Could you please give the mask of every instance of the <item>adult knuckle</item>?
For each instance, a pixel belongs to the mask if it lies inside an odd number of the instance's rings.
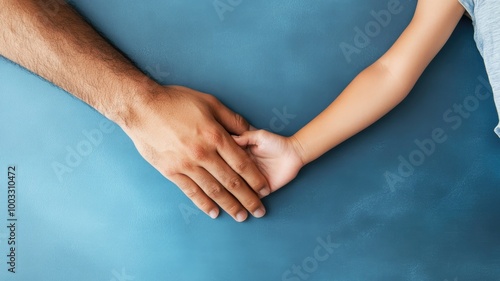
[[[241,174],[243,172],[247,171],[249,169],[251,162],[250,164],[250,160],[246,159],[241,161],[236,165],[237,172]]]
[[[223,133],[218,130],[208,130],[206,134],[206,137],[209,142],[217,146],[223,145],[222,144],[224,139]]]
[[[173,177],[173,175],[174,177],[176,173],[171,170],[167,169],[165,170],[164,170],[161,172],[163,176],[164,174],[164,176],[169,179]]]
[[[254,211],[258,209],[261,205],[260,201],[254,198],[249,198],[251,199],[246,200],[244,206],[249,210],[253,212]]]
[[[236,177],[232,178],[228,181],[227,189],[231,191],[236,191],[240,190],[243,186],[243,183],[241,179]]]
[[[211,198],[219,198],[222,196],[223,192],[223,191],[222,187],[217,184],[212,184],[214,185],[209,186],[206,191],[207,195]]]
[[[166,86],[166,87],[175,91],[184,91],[188,90],[188,88],[184,86],[178,85],[168,85],[170,86]]]
[[[170,179],[177,175],[177,170],[172,167],[164,167],[160,169],[160,173],[166,177],[166,178]]]
[[[266,187],[267,183],[268,182],[264,179],[261,178],[257,179],[256,180],[256,181],[252,186],[253,189],[257,191],[259,191],[265,187]]]
[[[243,116],[239,114],[235,113],[234,118],[235,127],[243,127],[247,125],[247,123]]]
[[[227,213],[231,214],[235,214],[239,212],[241,208],[240,205],[235,203],[232,203],[225,208],[225,209]]]
[[[205,94],[205,97],[208,103],[209,103],[216,106],[220,105],[220,101],[213,95],[209,94]]]
[[[190,189],[185,189],[184,192],[188,198],[194,199],[198,197],[199,193],[199,189],[195,188],[188,188]]]
[[[208,155],[208,152],[204,146],[200,145],[192,145],[190,149],[190,152],[192,156],[195,160],[201,161],[206,159]]]
[[[209,200],[199,200],[199,202],[197,202],[197,206],[202,210],[209,210],[211,206],[211,204]]]
[[[191,161],[181,161],[178,165],[178,169],[181,171],[191,171],[193,167],[193,165]]]

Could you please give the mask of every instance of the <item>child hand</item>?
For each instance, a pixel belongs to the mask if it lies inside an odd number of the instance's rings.
[[[274,134],[264,130],[248,131],[239,136],[233,136],[237,144],[243,147],[248,147],[251,156],[265,177],[267,178],[271,192],[274,192],[295,178],[299,171],[304,165],[301,156],[301,149],[299,144],[293,136],[289,138]]]

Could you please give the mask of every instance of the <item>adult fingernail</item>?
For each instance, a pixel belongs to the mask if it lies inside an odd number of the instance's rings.
[[[236,216],[236,221],[241,222],[243,222],[247,217],[247,212],[245,211],[240,211]]]
[[[266,211],[264,207],[260,207],[260,208],[256,210],[253,214],[254,217],[259,218],[263,217],[265,215]]]
[[[217,218],[218,214],[218,211],[214,209],[209,212],[209,216],[213,219]]]
[[[261,189],[259,192],[259,194],[263,197],[264,197],[270,194],[270,189],[266,187],[266,188]]]

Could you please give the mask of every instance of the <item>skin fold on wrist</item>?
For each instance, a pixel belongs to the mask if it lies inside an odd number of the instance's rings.
[[[313,160],[308,160],[306,156],[306,152],[302,143],[301,143],[299,138],[295,135],[292,136],[288,138],[288,139],[292,145],[299,158],[301,161],[301,166],[303,166]]]

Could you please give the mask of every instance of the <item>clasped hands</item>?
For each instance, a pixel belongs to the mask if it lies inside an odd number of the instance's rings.
[[[266,211],[260,199],[279,189],[294,178],[304,163],[301,157],[301,146],[293,137],[287,138],[262,130],[254,130],[243,117],[231,111],[213,96],[180,86],[158,86],[143,97],[129,113],[128,120],[122,128],[129,135],[141,155],[164,176],[174,183],[193,201],[196,206],[212,218],[218,217],[221,208],[239,222],[246,220],[249,213],[258,218],[264,216]]]

